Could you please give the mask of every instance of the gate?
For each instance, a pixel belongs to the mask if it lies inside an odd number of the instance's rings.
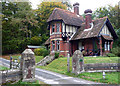
[[[13,59],[12,55],[11,57],[10,55],[10,69],[12,70],[0,71],[1,74],[0,77],[2,77],[2,81],[1,79],[0,82],[1,80],[0,85],[3,84],[11,82],[14,82],[20,80],[25,81],[32,82],[36,80],[35,77],[35,58],[34,53],[31,49],[27,49],[22,53],[21,57],[18,58],[20,59]]]
[[[11,55],[10,58],[10,69],[19,69],[20,67],[20,56],[19,59],[14,59]]]

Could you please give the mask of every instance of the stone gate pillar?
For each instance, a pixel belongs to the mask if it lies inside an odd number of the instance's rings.
[[[80,50],[76,50],[73,55],[72,60],[72,73],[79,74],[84,71],[84,60],[82,52]]]
[[[21,56],[21,61],[20,65],[21,63],[20,70],[22,70],[22,77],[23,81],[30,81],[31,82],[35,80],[35,58],[34,53],[31,49],[27,49],[24,51],[23,52]]]

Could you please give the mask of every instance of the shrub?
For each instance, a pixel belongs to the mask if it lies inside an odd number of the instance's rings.
[[[34,50],[35,55],[41,56],[45,56],[44,57],[48,55],[49,55],[49,50],[48,50],[44,48],[39,48]]]
[[[117,56],[120,56],[120,47],[116,47],[112,49],[111,52]]]
[[[49,50],[45,49],[44,50],[42,56],[44,56],[44,57],[48,55],[49,55]]]
[[[40,45],[42,41],[42,38],[37,36],[35,36],[31,38],[31,44],[34,45]]]
[[[105,54],[109,57],[115,57],[115,54],[111,53],[110,53]]]
[[[59,57],[59,52],[55,52],[55,59]]]
[[[39,48],[34,50],[35,55],[39,56],[40,54],[40,49]]]
[[[58,57],[65,58],[63,57],[65,56],[61,55]]]

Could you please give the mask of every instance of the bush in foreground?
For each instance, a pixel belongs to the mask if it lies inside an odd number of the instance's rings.
[[[35,55],[40,56],[44,56],[44,57],[48,55],[49,55],[49,50],[48,50],[44,48],[39,48],[34,50]]]
[[[119,56],[120,58],[120,47],[116,47],[112,49],[111,52],[117,56]]]
[[[55,58],[56,60],[59,56],[59,52],[55,52]]]
[[[109,57],[116,57],[116,55],[112,53],[107,53],[106,55]]]

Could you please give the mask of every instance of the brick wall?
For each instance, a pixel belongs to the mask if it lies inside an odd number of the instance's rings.
[[[93,50],[93,43],[91,39],[88,39],[84,41],[84,48],[85,50],[90,49],[88,50]]]
[[[50,34],[52,30],[52,26],[53,22],[55,25],[55,34],[50,35],[50,52],[51,50],[50,54],[53,55],[54,55],[55,52],[52,51],[52,42],[54,39],[55,43],[55,47],[54,51],[57,51],[57,40],[61,41],[60,42],[60,48],[58,52],[61,54],[59,55],[62,55],[66,57],[69,52],[69,43],[68,40],[70,39],[67,39],[67,41],[63,41],[62,36],[62,22],[58,21],[54,22],[53,21],[50,26]],[[56,33],[57,31],[56,24],[59,23],[60,23],[60,33]]]
[[[72,42],[72,46],[71,44],[72,50],[71,49],[72,53],[73,54],[78,48],[77,41]]]

